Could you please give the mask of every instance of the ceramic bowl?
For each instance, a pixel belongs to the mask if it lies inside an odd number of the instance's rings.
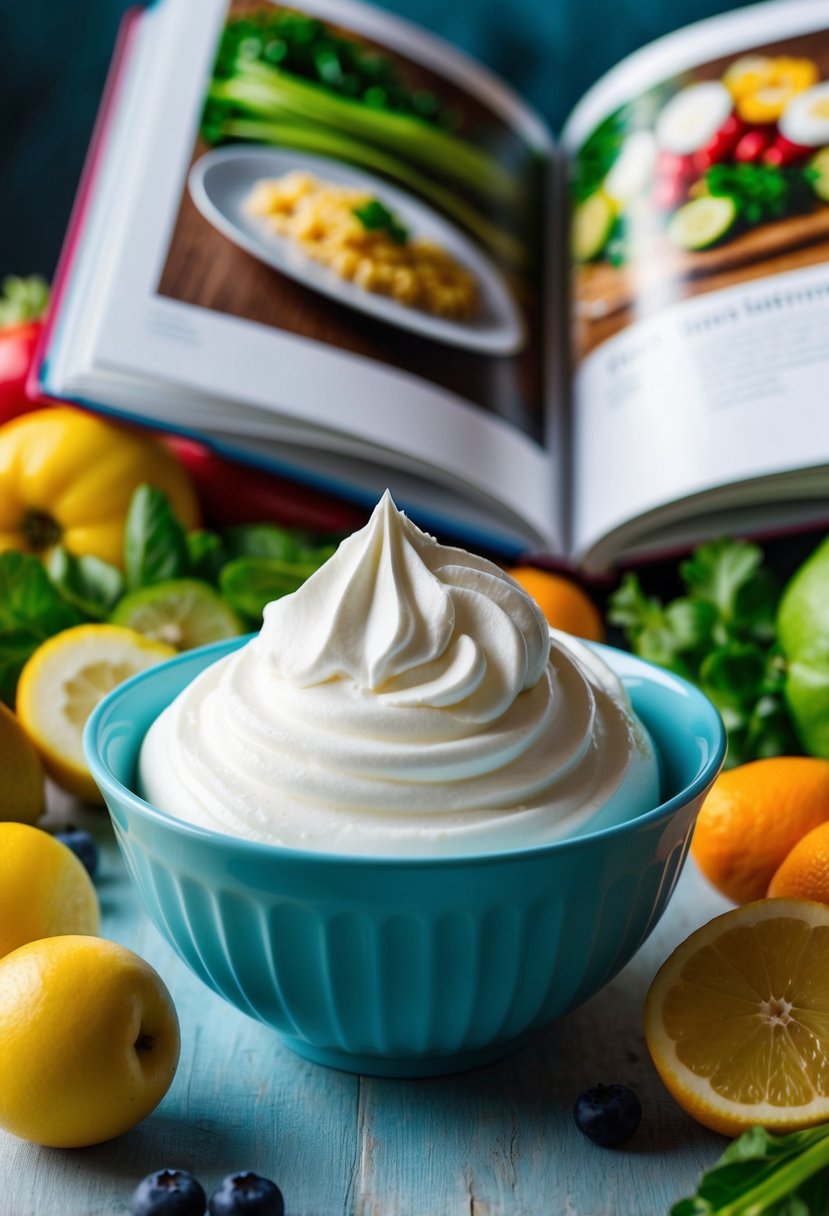
[[[623,681],[659,752],[665,800],[632,821],[566,841],[499,854],[429,859],[390,859],[314,853],[241,840],[189,825],[148,804],[135,791],[137,758],[142,739],[153,720],[197,673],[245,641],[236,639],[182,654],[129,680],[101,702],[88,723],[85,740],[88,763],[108,805],[122,855],[152,921],[192,971],[235,1007],[273,1027],[293,1050],[317,1062],[375,1076],[426,1076],[464,1069],[505,1055],[545,1025],[590,997],[628,963],[666,908],[685,860],[697,812],[724,759],[724,729],[713,706],[685,681],[618,650],[597,648]]]

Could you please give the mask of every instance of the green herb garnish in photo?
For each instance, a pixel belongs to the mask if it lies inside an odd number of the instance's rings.
[[[409,238],[409,231],[391,211],[378,198],[373,198],[352,209],[354,214],[366,231],[383,231],[396,243],[401,245],[406,244]]]

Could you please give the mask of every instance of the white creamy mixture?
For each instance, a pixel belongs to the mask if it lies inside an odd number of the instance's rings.
[[[267,605],[262,631],[250,643],[203,671],[155,721],[144,740],[139,763],[139,786],[148,801],[183,820],[235,836],[324,852],[418,856],[492,852],[538,844],[629,819],[659,803],[658,765],[651,743],[614,674],[588,648],[566,635],[551,632],[533,600],[494,564],[458,549],[441,546],[398,511],[387,492],[364,528],[352,535],[296,593]]]

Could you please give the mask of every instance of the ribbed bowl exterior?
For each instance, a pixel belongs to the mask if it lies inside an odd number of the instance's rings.
[[[198,670],[236,644],[221,643],[155,668],[112,693],[87,728],[87,754],[107,802],[125,862],[153,922],[193,972],[234,1006],[275,1028],[294,1049],[326,1064],[379,1075],[427,1075],[458,1069],[505,1053],[533,1031],[590,997],[630,959],[661,916],[678,878],[701,801],[723,760],[723,731],[714,709],[689,686],[617,651],[603,652],[628,685],[635,706],[656,740],[671,801],[630,824],[557,845],[488,857],[429,860],[395,860],[311,854],[255,844],[191,828],[146,805],[131,791],[138,749],[149,723]]]

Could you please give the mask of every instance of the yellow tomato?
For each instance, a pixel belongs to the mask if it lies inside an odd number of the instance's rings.
[[[168,450],[150,436],[124,428],[72,407],[54,407],[22,416],[0,426],[0,550],[15,549],[43,554],[59,543],[76,555],[90,554],[120,566],[123,561],[123,527],[130,499],[137,486],[147,481],[169,496],[176,515],[189,530],[198,524],[198,504],[188,475]]]

